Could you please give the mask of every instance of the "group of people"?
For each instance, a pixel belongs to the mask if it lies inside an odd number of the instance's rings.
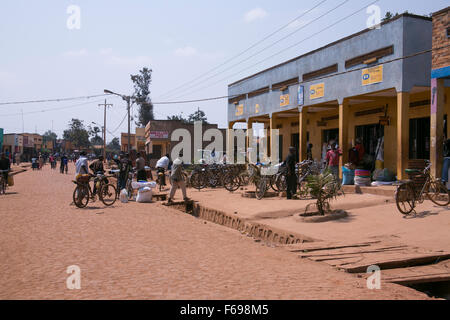
[[[179,158],[171,162],[169,155],[166,155],[157,162],[156,168],[157,172],[162,172],[165,176],[165,172],[170,168],[171,172],[170,177],[172,186],[170,192],[168,202],[172,203],[176,192],[179,187],[182,191],[184,200],[188,201],[189,199],[186,192],[186,186],[183,173],[183,161]],[[115,155],[112,159],[116,164],[119,170],[117,183],[118,187],[118,190],[126,189],[127,182],[134,169],[133,164],[128,153],[121,152],[119,156]],[[97,160],[88,165],[88,160],[86,152],[81,152],[79,157],[75,165],[76,169],[76,176],[89,174],[89,168],[93,174],[105,173],[103,156],[99,156]],[[147,181],[147,176],[146,163],[145,159],[141,153],[137,153],[135,163],[136,177],[137,181]],[[93,193],[96,194],[95,183]],[[150,179],[152,179],[152,175],[150,171]]]

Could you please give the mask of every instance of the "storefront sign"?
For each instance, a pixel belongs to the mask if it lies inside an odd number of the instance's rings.
[[[290,103],[290,98],[289,94],[285,94],[287,95],[281,95],[280,98],[280,107],[284,107],[289,105]]]
[[[242,105],[238,105],[237,107],[236,105],[236,110],[235,115],[238,116],[242,116],[244,113],[244,106]]]
[[[299,86],[298,91],[298,104],[299,106],[303,106],[304,104],[304,86]]]
[[[324,97],[324,93],[325,85],[324,83],[319,83],[321,84],[311,85],[310,88],[310,100],[312,100]]]
[[[153,139],[168,139],[169,137],[169,132],[165,131],[150,131],[150,138]],[[140,141],[146,141],[144,140],[146,139],[142,140]]]
[[[255,114],[258,114],[260,111],[260,106],[261,105],[257,104],[255,106]]]
[[[380,83],[383,82],[383,65],[365,69],[362,70],[362,84],[363,86]]]

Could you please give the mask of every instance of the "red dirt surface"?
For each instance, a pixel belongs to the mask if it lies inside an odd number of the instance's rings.
[[[70,175],[62,175],[46,166],[42,171],[29,171],[15,176],[16,185],[8,190],[9,194],[0,197],[0,299],[7,299],[427,299],[426,295],[403,286],[384,284],[381,290],[368,290],[365,280],[333,269],[324,264],[301,259],[281,248],[267,247],[233,230],[199,220],[193,217],[157,204],[117,203],[113,208],[105,208],[98,201],[83,210],[70,206],[74,186],[71,182],[74,171],[72,164],[69,169]],[[70,290],[66,288],[67,266],[78,265],[81,269],[81,290]],[[189,195],[195,199],[195,194],[191,190]]]

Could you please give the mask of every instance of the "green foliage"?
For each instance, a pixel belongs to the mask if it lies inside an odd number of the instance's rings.
[[[313,198],[317,199],[316,204],[319,214],[324,215],[330,211],[330,200],[337,198],[340,189],[339,185],[331,171],[328,169],[322,173],[317,175],[312,175],[308,176],[307,181],[307,187],[310,193]]]
[[[50,129],[43,134],[43,141],[44,145],[49,141],[56,141],[57,137],[57,134],[53,132]]]
[[[76,119],[72,119],[69,123],[69,127],[68,129],[64,131],[63,136],[64,139],[71,142],[74,146],[78,148],[85,147],[90,147],[89,134],[84,125],[82,120]]]
[[[120,143],[119,138],[114,138],[107,146],[107,150],[110,152],[116,152],[120,151],[121,147]]]
[[[150,87],[152,80],[152,69],[144,67],[139,73],[135,75],[131,75],[131,79],[134,85],[134,95],[136,98],[136,102],[139,106],[138,117],[138,121],[134,123],[140,127],[145,127],[149,121],[154,120],[153,105],[150,99]]]
[[[197,121],[202,121],[204,124],[208,124],[205,112],[199,109],[198,110],[191,114],[189,116],[187,120],[188,123],[193,124]]]
[[[181,115],[171,115],[173,116],[169,116],[168,115],[167,120],[177,121],[180,121],[184,123],[188,123],[188,121]]]

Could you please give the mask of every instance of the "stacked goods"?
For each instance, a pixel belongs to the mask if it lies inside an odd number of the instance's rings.
[[[371,183],[371,172],[368,170],[364,170],[358,169],[356,170],[355,171],[355,185],[360,186],[369,186]]]
[[[355,177],[355,170],[349,169],[349,168],[345,166],[342,168],[343,172],[343,185],[354,185]]]

